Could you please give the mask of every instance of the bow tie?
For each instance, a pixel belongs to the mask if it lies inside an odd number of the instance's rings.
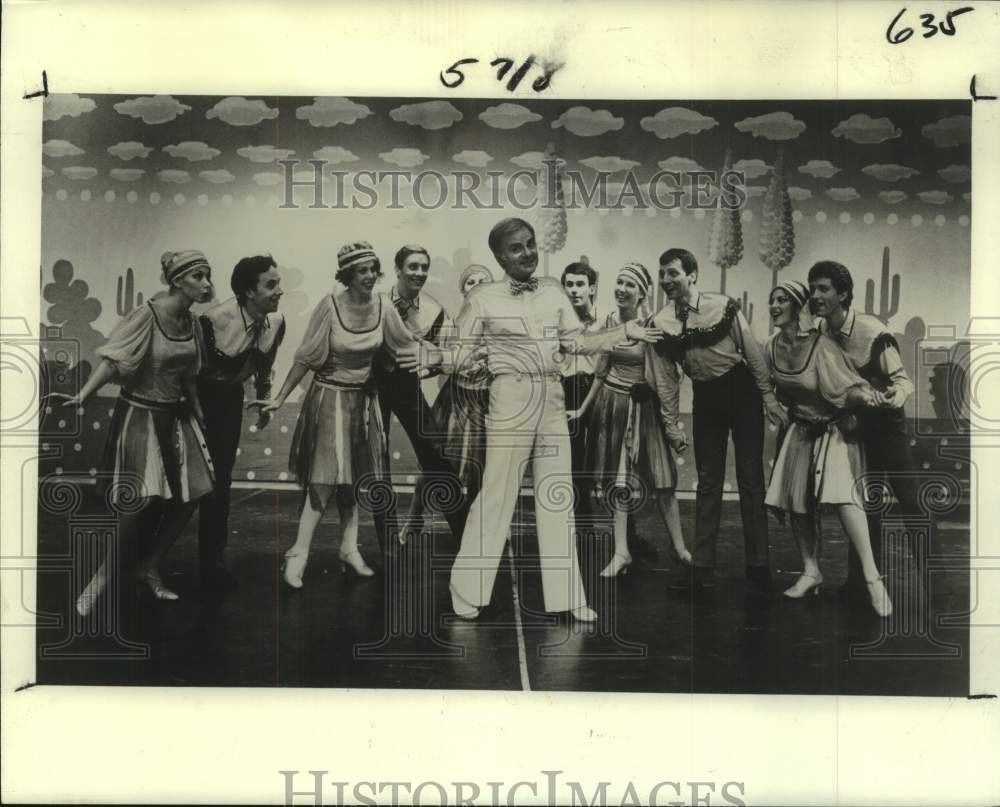
[[[532,292],[536,291],[539,283],[537,278],[530,278],[525,281],[519,281],[512,278],[509,282],[510,290],[512,295],[517,296],[527,291]]]

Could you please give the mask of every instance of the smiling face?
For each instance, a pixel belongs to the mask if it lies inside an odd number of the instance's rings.
[[[379,277],[379,273],[377,269],[377,262],[374,260],[369,260],[355,266],[349,284],[349,289],[363,296],[370,296]]]
[[[624,274],[620,274],[617,279],[614,294],[616,303],[621,310],[634,310],[638,305],[641,299],[641,293],[639,287],[634,279]]]
[[[660,285],[669,300],[675,300],[684,299],[690,294],[691,288],[697,280],[697,271],[693,271],[690,275],[686,274],[679,259],[673,259],[665,264],[661,264],[659,272]]]
[[[398,284],[397,289],[402,295],[408,298],[416,297],[425,285],[429,272],[430,261],[427,255],[419,252],[413,252],[406,257],[402,266],[397,269]]]
[[[246,296],[246,304],[248,308],[252,307],[259,311],[266,313],[273,313],[277,311],[283,291],[280,285],[281,278],[277,270],[272,267],[258,276],[256,287]]]
[[[524,281],[529,279],[537,268],[538,262],[538,253],[534,235],[529,229],[521,227],[511,233],[504,238],[499,250],[495,256],[498,262],[508,276],[515,280]]]
[[[810,296],[813,313],[821,317],[828,317],[838,315],[843,311],[844,303],[847,297],[847,293],[838,293],[830,278],[824,277],[819,277],[809,282]]]
[[[567,273],[563,280],[563,286],[574,308],[578,310],[584,310],[588,308],[592,302],[596,289],[591,285],[588,276],[584,274]]]
[[[777,328],[794,321],[797,321],[799,311],[799,307],[791,297],[782,289],[774,289],[769,298],[769,311],[771,316],[772,322]]]
[[[211,279],[211,270],[198,267],[173,280],[173,286],[193,303],[204,303],[210,301],[214,295],[214,289]]]

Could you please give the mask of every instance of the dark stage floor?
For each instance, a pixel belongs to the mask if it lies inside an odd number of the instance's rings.
[[[846,570],[846,548],[834,516],[824,519],[826,592],[808,602],[756,597],[744,584],[738,503],[725,502],[716,583],[713,592],[695,597],[677,586],[685,576],[667,560],[662,529],[651,510],[639,516],[639,531],[661,548],[658,561],[634,564],[628,576],[607,582],[596,575],[610,556],[610,542],[600,538],[580,547],[590,600],[602,617],[597,627],[580,626],[541,612],[540,580],[533,560],[532,499],[522,498],[512,556],[503,562],[491,606],[475,624],[458,621],[451,615],[447,586],[451,542],[443,521],[434,521],[435,539],[367,581],[341,575],[336,555],[338,530],[333,507],[318,531],[302,591],[289,590],[280,580],[280,558],[295,534],[300,498],[294,491],[236,490],[228,554],[241,587],[226,596],[202,594],[198,588],[196,539],[192,523],[163,566],[166,583],[181,594],[180,602],[139,601],[131,588],[105,600],[105,609],[82,621],[71,606],[79,587],[80,532],[89,530],[87,515],[39,514],[38,683],[58,684],[576,690],[580,691],[936,695],[968,695],[968,629],[962,626],[969,601],[967,505],[934,522],[930,534],[930,585],[926,590],[907,583],[915,579],[899,572],[892,585],[897,614],[886,623],[876,618],[867,601],[840,597],[836,591]],[[772,561],[777,593],[793,581],[800,566],[789,532],[772,521]],[[373,567],[380,556],[370,519],[362,521],[361,547]],[[682,523],[692,531],[693,500],[681,501]],[[909,553],[892,554],[896,568],[906,567]]]

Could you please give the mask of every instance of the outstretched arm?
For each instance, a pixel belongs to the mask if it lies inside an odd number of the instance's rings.
[[[57,393],[52,397],[62,397],[66,399],[62,405],[67,406],[79,406],[100,389],[114,377],[116,369],[114,363],[106,359],[102,359],[98,366],[78,393],[74,396],[69,396]]]
[[[272,399],[259,399],[251,401],[245,405],[248,409],[252,407],[259,407],[262,416],[276,411],[284,404],[288,397],[310,369],[307,365],[296,361],[289,370],[278,394]]]

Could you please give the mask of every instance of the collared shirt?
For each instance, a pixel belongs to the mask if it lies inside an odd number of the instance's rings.
[[[449,372],[459,371],[464,364],[485,352],[486,367],[492,376],[511,374],[562,376],[566,353],[589,355],[609,350],[625,338],[624,327],[586,333],[561,284],[555,278],[539,278],[538,289],[514,295],[507,280],[477,285],[469,294],[456,322],[456,333],[445,341],[446,350],[442,368]]]
[[[443,307],[430,295],[422,293],[409,300],[400,296],[397,289],[394,285],[387,293],[383,293],[383,298],[399,312],[401,320],[412,335],[418,338],[425,339],[433,344],[440,344],[443,333],[452,328],[452,322]],[[396,367],[396,353],[391,342],[386,342],[380,351],[376,360],[381,369],[392,370]]]
[[[575,375],[593,375],[595,370],[595,359],[591,356],[567,353],[564,357],[562,372],[564,377],[571,377]],[[578,311],[574,308],[580,321],[584,333],[590,331],[597,323],[596,310],[592,306],[586,316],[580,316]]]
[[[818,319],[818,329],[832,338],[840,347],[852,368],[877,388],[883,390],[891,386],[902,396],[900,404],[914,392],[914,386],[902,363],[895,339],[876,317],[865,314],[856,314],[853,308],[849,310],[839,330],[832,330],[825,319]]]
[[[720,377],[742,361],[748,366],[766,404],[776,403],[772,381],[763,353],[744,316],[737,308],[733,314],[729,304],[736,304],[728,296],[716,293],[696,293],[688,302],[678,318],[678,304],[670,302],[654,316],[653,324],[665,331],[664,352],[680,359],[685,374],[695,381],[707,381]]]
[[[207,355],[201,371],[202,376],[213,381],[230,384],[241,384],[253,374],[269,373],[278,347],[284,337],[285,327],[284,317],[279,313],[269,313],[261,320],[254,320],[236,298],[232,297],[206,310],[199,318],[205,336]]]

